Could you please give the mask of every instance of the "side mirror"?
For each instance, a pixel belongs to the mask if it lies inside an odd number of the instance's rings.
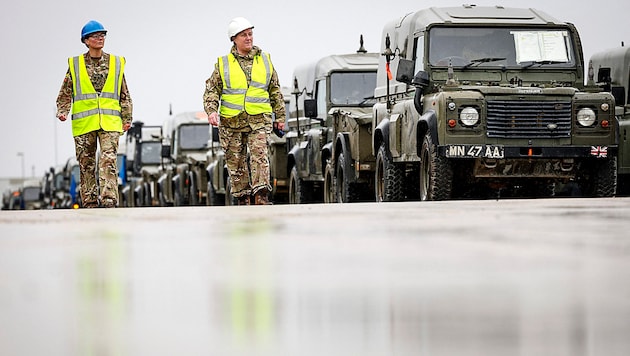
[[[162,158],[170,158],[171,146],[169,145],[162,145],[162,147],[161,154]]]
[[[414,67],[415,65],[413,61],[408,59],[401,58],[399,61],[396,76],[396,80],[400,82],[408,84],[412,84],[412,80],[414,71]]]
[[[308,99],[304,100],[304,113],[305,117],[312,118],[314,118],[318,116],[317,109],[317,104],[315,99]]]

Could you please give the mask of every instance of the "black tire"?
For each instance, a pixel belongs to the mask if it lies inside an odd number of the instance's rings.
[[[589,197],[611,197],[616,194],[617,186],[617,161],[615,157],[604,159],[592,159],[581,162],[576,182],[582,196]]]
[[[357,188],[356,186],[348,181],[348,174],[345,162],[345,157],[343,153],[341,153],[337,159],[336,170],[336,198],[337,202],[342,203],[346,203],[355,202],[359,200]]]
[[[144,187],[144,206],[152,206],[152,201],[151,190],[149,184],[145,184]]]
[[[192,175],[190,178],[189,195],[189,203],[191,206],[195,206],[199,205],[199,192],[197,188],[197,184],[195,179]]]
[[[217,194],[217,193],[210,180],[209,179],[207,188],[208,194],[207,201],[207,205],[212,206],[221,206],[225,205],[225,195],[221,195]]]
[[[616,196],[630,196],[630,175],[628,174],[621,174],[617,176],[617,187]]]
[[[228,178],[227,186],[226,188],[225,205],[228,206],[233,206],[238,205],[235,197],[233,197],[231,190],[231,183],[229,177]]]
[[[144,194],[143,187],[141,187],[137,194],[136,193],[135,188],[133,192],[132,191],[134,201],[133,206],[136,207],[142,207],[143,197]]]
[[[290,175],[289,183],[288,202],[290,204],[304,204],[309,202],[309,198],[308,191],[304,182],[298,175],[297,168],[293,165]]]
[[[453,182],[453,171],[451,163],[447,158],[438,155],[435,144],[432,141],[431,135],[428,131],[423,140],[420,155],[420,189],[419,191],[421,200],[445,200],[451,198]]]
[[[376,162],[375,179],[374,183],[375,187],[375,198],[377,202],[381,202],[402,201],[404,197],[403,194],[403,190],[404,172],[402,168],[394,163],[387,151],[385,144],[381,144],[377,153]]]
[[[593,185],[594,189],[594,195],[597,197],[611,197],[615,196],[617,187],[617,157],[611,157],[602,162],[598,162],[596,166],[596,171],[594,175],[595,181]]]
[[[158,197],[159,203],[161,207],[167,207],[168,205],[166,201],[165,197],[162,191],[160,190],[158,193]]]
[[[324,174],[324,178],[323,193],[324,203],[333,203],[337,202],[336,197],[336,178],[334,172],[334,168],[329,158],[326,163]]]
[[[179,187],[175,187],[174,190],[174,206],[182,206],[184,205],[184,201],[182,195],[179,190]]]

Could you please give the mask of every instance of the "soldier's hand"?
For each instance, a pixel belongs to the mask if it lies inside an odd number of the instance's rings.
[[[208,116],[208,121],[210,125],[214,126],[218,126],[218,118],[219,120],[218,113],[216,112],[214,112],[209,115]]]
[[[285,123],[283,122],[274,122],[274,126],[278,129],[282,131],[284,131]]]
[[[57,116],[59,120],[63,122],[64,121],[67,119],[67,115],[65,114],[60,114]]]
[[[130,123],[124,123],[123,126],[123,131],[126,132],[130,129],[131,125]]]

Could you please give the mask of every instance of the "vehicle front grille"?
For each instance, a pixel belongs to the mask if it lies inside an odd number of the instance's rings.
[[[503,100],[487,100],[487,133],[488,137],[499,138],[556,138],[569,137],[571,132],[571,101],[525,101]]]

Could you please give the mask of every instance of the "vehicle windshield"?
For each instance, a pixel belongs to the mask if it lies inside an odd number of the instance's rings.
[[[62,189],[64,185],[64,176],[61,174],[57,173],[54,177],[54,181],[55,189]]]
[[[80,168],[77,164],[76,166],[73,166],[71,172],[72,177],[77,184],[80,182]]]
[[[330,79],[330,100],[333,105],[371,106],[375,103],[374,96],[374,91],[376,84],[376,72],[336,72],[331,74]]]
[[[179,140],[181,148],[187,150],[201,149],[206,148],[209,138],[209,132],[208,125],[182,125],[179,130]]]
[[[161,164],[161,142],[142,142],[142,149],[141,156],[143,164]]]
[[[22,194],[24,201],[35,201],[39,200],[40,196],[41,189],[38,187],[27,187],[23,189],[23,193]]]
[[[568,30],[560,28],[556,29],[547,28],[543,29],[508,27],[479,28],[473,27],[435,27],[430,30],[429,37],[429,64],[436,66],[447,66],[471,68],[480,67],[508,67],[531,68],[551,66],[552,67],[575,67],[575,57],[572,43]]]

